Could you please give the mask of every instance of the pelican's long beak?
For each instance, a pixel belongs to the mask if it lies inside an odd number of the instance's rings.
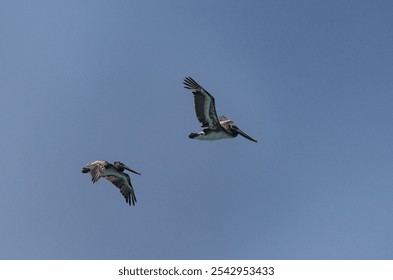
[[[134,170],[127,166],[124,166],[125,169],[131,172],[136,174],[141,175],[140,173]]]
[[[245,133],[236,126],[237,127],[232,127],[233,131],[234,130],[241,135],[251,141],[256,142],[258,141],[254,139]]]

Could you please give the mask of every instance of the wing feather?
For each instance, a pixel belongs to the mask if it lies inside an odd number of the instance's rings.
[[[97,182],[102,176],[104,174],[105,170],[108,165],[108,161],[98,160],[86,165],[86,168],[90,170],[89,171],[91,174],[93,183]]]
[[[135,194],[129,175],[125,173],[122,173],[122,177],[118,177],[113,175],[106,176],[105,178],[113,184],[118,188],[119,188],[121,193],[124,197],[126,201],[129,205],[133,205],[137,202]]]
[[[219,126],[219,120],[216,111],[215,105],[215,101],[214,97],[210,94],[194,80],[190,77],[186,77],[183,82],[185,88],[191,90],[194,96],[194,100],[196,115],[203,128],[211,128],[213,129]]]

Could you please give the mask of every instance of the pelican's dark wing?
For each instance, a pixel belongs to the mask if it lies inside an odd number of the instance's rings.
[[[111,175],[105,177],[106,179],[112,183],[118,188],[119,188],[121,193],[124,197],[126,201],[129,205],[133,205],[137,202],[133,187],[132,186],[129,175],[125,173],[121,173],[121,176],[117,176]]]
[[[219,126],[219,122],[215,106],[215,101],[214,97],[210,94],[196,82],[190,77],[186,77],[183,82],[185,88],[191,90],[194,96],[195,109],[197,117],[203,128],[207,128],[208,127],[213,129]]]
[[[106,161],[102,160],[98,160],[96,161],[95,161],[86,165],[82,170],[83,173],[87,173],[90,172],[91,174],[93,183],[97,182],[102,176],[104,173],[109,163]]]

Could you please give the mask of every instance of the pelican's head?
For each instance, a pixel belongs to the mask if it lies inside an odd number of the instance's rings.
[[[236,137],[239,134],[249,140],[254,141],[252,142],[256,142],[258,141],[254,139],[245,133],[236,126],[237,125],[231,124],[230,126],[230,130],[232,130],[235,134],[236,132]]]
[[[112,164],[115,166],[117,170],[121,171],[119,172],[124,172],[122,171],[127,170],[131,172],[136,174],[141,175],[140,173],[132,169],[121,162],[117,161]]]

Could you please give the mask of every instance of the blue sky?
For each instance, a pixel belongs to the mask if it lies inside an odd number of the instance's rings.
[[[393,3],[389,1],[180,1],[2,1],[0,7],[0,123],[2,128],[0,166],[2,179],[0,185],[0,259],[393,259],[393,148],[393,36]],[[240,137],[213,142],[188,139],[188,133],[201,131],[194,112],[192,94],[183,88],[182,79],[189,75],[215,96],[218,114],[224,114],[259,143],[254,143]],[[131,177],[138,201],[135,207],[128,206],[117,189],[104,180],[92,184],[89,177],[79,171],[85,164],[98,159],[123,162],[143,174]]]

